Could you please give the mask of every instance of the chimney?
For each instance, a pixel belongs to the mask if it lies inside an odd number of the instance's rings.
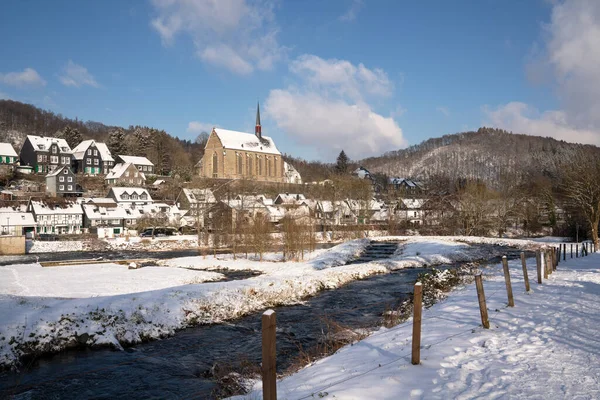
[[[256,125],[255,126],[255,135],[260,139],[258,140],[262,139],[261,127],[260,116],[260,111],[259,104],[257,101]]]

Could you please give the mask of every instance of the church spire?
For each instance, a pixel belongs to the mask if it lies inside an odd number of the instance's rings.
[[[260,109],[258,101],[257,103],[256,121],[255,130],[255,135],[260,139],[262,139],[261,127],[260,116]]]

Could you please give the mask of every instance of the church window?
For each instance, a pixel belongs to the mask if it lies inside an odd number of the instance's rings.
[[[273,172],[273,176],[277,176],[277,157],[274,157]]]
[[[247,156],[247,170],[249,175],[254,175],[253,164],[253,159],[250,155],[248,158]]]
[[[216,151],[213,155],[212,160],[212,166],[213,174],[213,178],[217,178],[218,176],[218,157]]]
[[[262,176],[263,172],[263,162],[262,157],[259,156],[258,163],[258,176]]]
[[[242,156],[240,153],[236,153],[237,161],[237,173],[240,175],[244,174],[243,173],[243,161]]]

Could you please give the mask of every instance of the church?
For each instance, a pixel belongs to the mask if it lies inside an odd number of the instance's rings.
[[[233,131],[214,127],[205,146],[204,156],[197,165],[197,170],[200,176],[207,178],[222,179],[243,179],[267,182],[277,182],[282,183],[286,181],[284,162],[272,138],[262,135],[260,117],[260,108],[257,104],[255,134]]]

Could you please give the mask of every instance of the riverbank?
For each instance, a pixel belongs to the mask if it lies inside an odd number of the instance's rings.
[[[60,268],[60,273],[51,268],[44,269],[37,264],[25,266],[13,265],[0,268],[0,363],[4,366],[16,366],[22,357],[59,351],[65,348],[80,346],[121,346],[171,335],[177,330],[198,324],[218,323],[236,318],[272,306],[296,304],[324,289],[334,289],[354,280],[402,268],[485,259],[490,256],[490,251],[449,238],[393,238],[405,241],[393,258],[384,261],[349,265],[344,264],[359,255],[368,243],[365,239],[351,241],[327,250],[319,250],[308,254],[304,262],[279,262],[276,254],[268,255],[263,262],[243,259],[233,260],[231,255],[219,255],[215,257],[188,257],[165,261],[163,267],[147,267],[137,270],[127,270],[125,265],[104,264],[108,269],[104,275],[98,265],[84,265]],[[213,278],[218,269],[242,270],[247,269],[261,272],[262,276],[230,282],[200,283]],[[156,285],[156,278],[144,279],[145,275],[166,273],[174,276],[180,273],[182,268],[201,275],[183,277],[190,281],[163,280],[162,287],[144,286],[144,281]],[[481,242],[497,244],[497,239],[480,238]],[[53,274],[63,274],[54,282],[49,277]],[[529,245],[529,243],[511,241],[511,245]],[[86,274],[86,269],[99,273],[102,279],[98,275]],[[130,278],[137,286],[128,283],[124,276]],[[111,269],[120,269],[120,273],[110,273]],[[69,269],[82,273],[68,274]]]
[[[390,329],[383,328],[366,339],[341,349],[335,354],[278,381],[278,396],[282,398],[304,399],[319,398],[354,399],[370,398],[387,399],[506,398],[563,398],[596,399],[600,397],[600,340],[597,335],[600,319],[597,305],[600,301],[600,255],[592,254],[588,257],[567,260],[540,286],[531,278],[532,291],[525,293],[521,263],[517,260],[509,264],[515,298],[515,307],[507,307],[505,284],[500,265],[495,266],[484,282],[491,326],[489,330],[482,329],[474,284],[455,291],[445,300],[424,311],[423,315],[420,366],[411,365],[412,320]],[[261,383],[256,381],[254,392],[237,398],[250,399],[259,395]],[[535,276],[535,260],[528,259],[530,277]]]

